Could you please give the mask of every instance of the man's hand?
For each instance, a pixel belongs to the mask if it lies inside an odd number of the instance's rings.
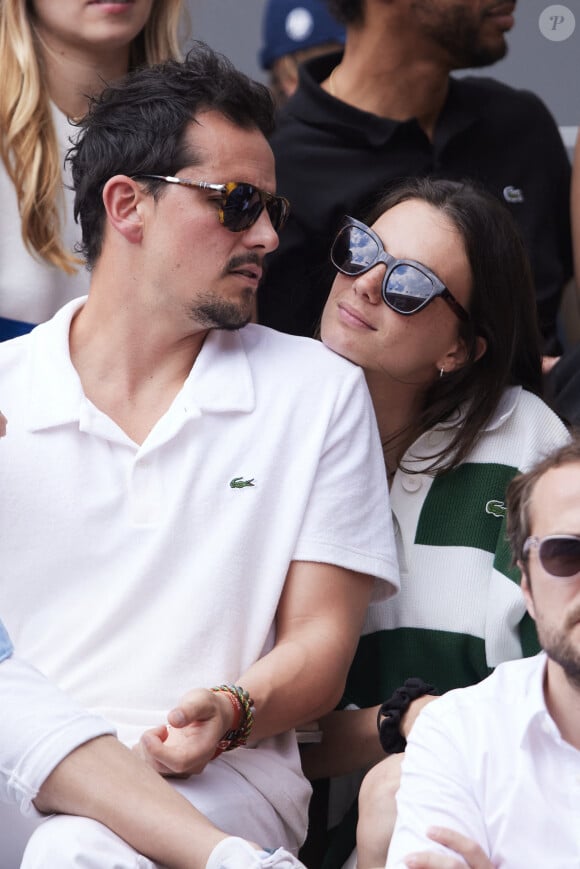
[[[178,706],[171,711],[168,716],[169,725],[162,725],[145,732],[133,750],[161,775],[185,778],[201,772],[214,755],[218,742],[230,727],[233,720],[233,709],[231,703],[223,694],[204,689],[194,689],[185,695]]]
[[[425,852],[410,854],[405,859],[405,865],[411,869],[462,869],[466,865],[471,869],[494,869],[493,865],[477,843],[465,836],[447,828],[433,827],[427,831],[428,837],[434,841],[449,848],[463,857],[463,862],[452,855],[443,854],[434,852]]]

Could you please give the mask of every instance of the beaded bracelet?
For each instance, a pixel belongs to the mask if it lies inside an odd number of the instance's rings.
[[[231,684],[223,684],[210,690],[215,693],[225,693],[231,703],[234,710],[234,718],[231,726],[219,741],[212,759],[216,758],[223,752],[232,750],[247,743],[254,724],[254,707],[253,702],[248,692],[239,686]]]
[[[406,740],[400,731],[401,719],[413,701],[424,695],[437,695],[437,690],[431,685],[418,678],[414,677],[406,680],[402,687],[395,690],[392,696],[380,706],[377,716],[377,725],[380,742],[386,754],[393,754],[403,752],[406,747]]]

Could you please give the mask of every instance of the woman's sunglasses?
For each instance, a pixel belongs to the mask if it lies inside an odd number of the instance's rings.
[[[365,273],[380,263],[386,264],[386,272],[382,284],[382,297],[387,306],[401,315],[411,315],[420,311],[440,295],[462,321],[469,321],[469,314],[433,272],[419,262],[397,259],[386,252],[380,238],[366,224],[347,216],[333,243],[330,254],[333,265],[342,273],[349,276],[356,276]]]
[[[221,184],[194,181],[189,179],[153,174],[138,174],[131,177],[137,179],[141,178],[152,179],[193,188],[206,189],[220,193],[222,200],[218,213],[220,222],[224,227],[233,232],[240,232],[250,228],[256,223],[263,210],[266,209],[273,227],[277,234],[283,227],[289,214],[290,204],[286,198],[266,192],[248,183],[242,182],[228,182]]]
[[[528,537],[524,543],[522,553],[523,560],[527,559],[532,548],[536,548],[541,565],[545,572],[555,578],[570,578],[580,573],[580,537],[573,535],[551,535],[541,538],[534,536]]]

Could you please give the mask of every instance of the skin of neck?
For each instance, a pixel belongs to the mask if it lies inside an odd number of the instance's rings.
[[[448,57],[440,48],[416,31],[406,14],[389,4],[368,2],[364,24],[348,28],[343,59],[333,72],[332,77],[323,82],[322,87],[337,98],[361,110],[400,122],[416,118],[427,135],[432,138],[434,129],[448,92],[450,65]]]
[[[546,705],[564,740],[580,751],[580,687],[572,683],[558,663],[548,658],[544,682],[544,693]]]
[[[159,294],[154,287],[147,287],[147,276],[132,258],[130,248],[126,245],[124,255],[112,245],[105,248],[94,268],[88,300],[72,321],[69,337],[70,358],[80,378],[85,396],[97,407],[117,423],[134,442],[141,444],[169,407],[185,382],[200,351],[208,331],[194,325],[181,310],[164,310],[158,303]]]
[[[96,383],[115,382],[115,388],[128,399],[135,399],[143,389],[148,389],[153,379],[161,378],[177,389],[181,387],[202,347],[208,330],[195,327],[184,315],[183,310],[168,311],[159,305],[159,295],[154,288],[147,292],[145,275],[139,273],[138,266],[132,272],[130,264],[123,264],[117,255],[112,256],[110,251],[104,250],[94,268],[87,302],[73,320],[70,333],[70,346],[71,358],[85,387],[84,377],[94,379]],[[110,275],[118,276],[114,284],[110,281]]]
[[[384,453],[388,476],[392,477],[412,440],[407,433],[408,428],[416,418],[422,407],[426,387],[399,383],[381,372],[366,370],[365,376],[374,408]]]
[[[130,49],[129,45],[120,48],[89,51],[79,47],[56,45],[50,36],[37,28],[37,44],[42,63],[43,74],[46,79],[49,94],[51,99],[66,116],[73,118],[81,118],[87,112],[87,96],[99,95],[107,82],[120,78],[128,72]]]

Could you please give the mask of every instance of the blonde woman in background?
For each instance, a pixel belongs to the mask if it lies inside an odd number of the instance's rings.
[[[85,114],[88,96],[100,92],[107,82],[120,77],[134,67],[180,56],[178,37],[184,0],[114,0],[110,2],[75,0],[2,0],[0,7],[0,51],[3,81],[0,91],[0,265],[0,341],[27,332],[34,325],[51,317],[65,302],[86,292],[89,277],[80,260],[73,255],[78,231],[72,215],[72,197],[64,157],[76,128],[69,121]]]

